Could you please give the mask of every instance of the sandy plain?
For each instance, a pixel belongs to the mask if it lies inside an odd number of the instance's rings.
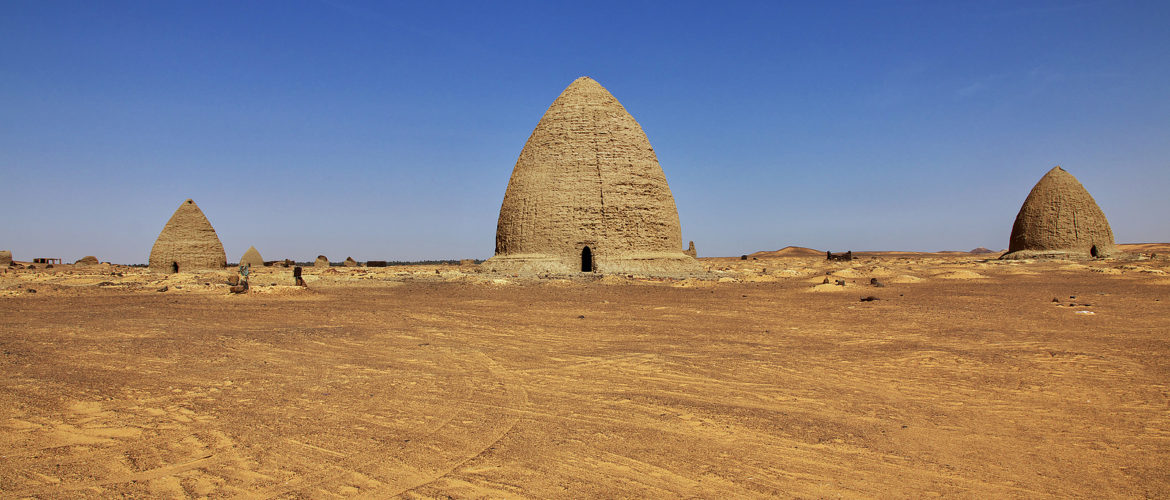
[[[368,497],[444,498],[689,497],[1169,497],[1170,478],[1170,261],[1000,262],[992,254],[863,254],[853,262],[826,262],[821,256],[703,259],[709,279],[659,280],[633,277],[527,280],[479,274],[471,266],[305,269],[308,290],[292,287],[289,269],[257,269],[248,295],[228,294],[225,273],[159,275],[118,265],[6,271],[0,277],[0,497]]]

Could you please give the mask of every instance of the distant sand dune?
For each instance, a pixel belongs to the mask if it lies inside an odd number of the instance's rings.
[[[1123,252],[1130,253],[1170,253],[1170,243],[1133,243],[1129,244],[1120,244],[1116,245],[1119,250]]]
[[[755,258],[782,257],[801,257],[824,256],[825,252],[811,248],[792,246],[788,246],[781,249],[773,251],[760,251],[748,255],[748,257]]]

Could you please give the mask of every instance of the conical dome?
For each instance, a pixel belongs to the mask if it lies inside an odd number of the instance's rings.
[[[149,260],[150,269],[163,272],[174,272],[204,269],[222,269],[226,264],[226,255],[222,245],[213,227],[203,213],[190,198],[181,204],[168,221],[161,232],[152,249]]]
[[[262,267],[264,263],[263,259],[254,246],[251,246],[242,256],[239,261],[239,265],[249,265],[253,267]]]
[[[502,203],[497,229],[495,257],[487,263],[489,270],[530,273],[591,271],[654,274],[679,274],[699,271],[698,262],[682,253],[679,216],[662,168],[641,126],[605,88],[586,76],[573,81],[550,106],[529,137],[514,168]]]
[[[1107,256],[1115,252],[1113,235],[1105,215],[1079,181],[1069,173],[1058,166],[1048,172],[1034,187],[1024,202],[1016,218],[1011,235],[1008,253],[1003,258],[1056,257],[1082,258]]]

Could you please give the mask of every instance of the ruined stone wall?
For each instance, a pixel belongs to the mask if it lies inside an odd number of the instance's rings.
[[[330,267],[330,262],[327,257],[323,255],[319,255],[314,263],[314,267]]]
[[[1085,257],[1096,256],[1105,257],[1115,252],[1113,234],[1104,214],[1095,201],[1076,178],[1058,166],[1049,171],[1034,187],[1021,207],[1012,229],[1007,258],[1055,256]]]
[[[559,272],[579,271],[582,249],[588,245],[601,272],[605,263],[652,259],[654,254],[682,256],[680,226],[677,210],[663,171],[642,128],[607,90],[591,79],[583,77],[573,82],[551,105],[527,141],[514,168],[500,211],[496,242],[496,256],[527,256],[527,260],[544,262],[534,267]],[[666,266],[691,265],[673,258],[664,260]]]
[[[222,269],[226,264],[226,255],[222,245],[213,227],[193,200],[188,199],[179,206],[162,230],[151,251],[148,266],[153,270],[161,272],[170,272],[172,263],[177,263],[180,272],[195,270]]]
[[[0,253],[0,266],[7,266],[11,265],[13,261],[11,251],[6,250],[2,250]]]

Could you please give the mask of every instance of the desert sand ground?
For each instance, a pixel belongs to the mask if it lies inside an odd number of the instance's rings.
[[[705,497],[1169,497],[1170,479],[1170,260],[1066,262],[996,261],[989,255],[868,254],[852,262],[825,262],[821,256],[702,260],[711,276],[680,281],[611,276],[598,279],[525,280],[477,273],[473,267],[305,268],[309,289],[293,288],[290,269],[257,269],[248,295],[228,294],[225,271],[165,276],[119,265],[7,271],[0,275],[0,497],[391,497]]]

